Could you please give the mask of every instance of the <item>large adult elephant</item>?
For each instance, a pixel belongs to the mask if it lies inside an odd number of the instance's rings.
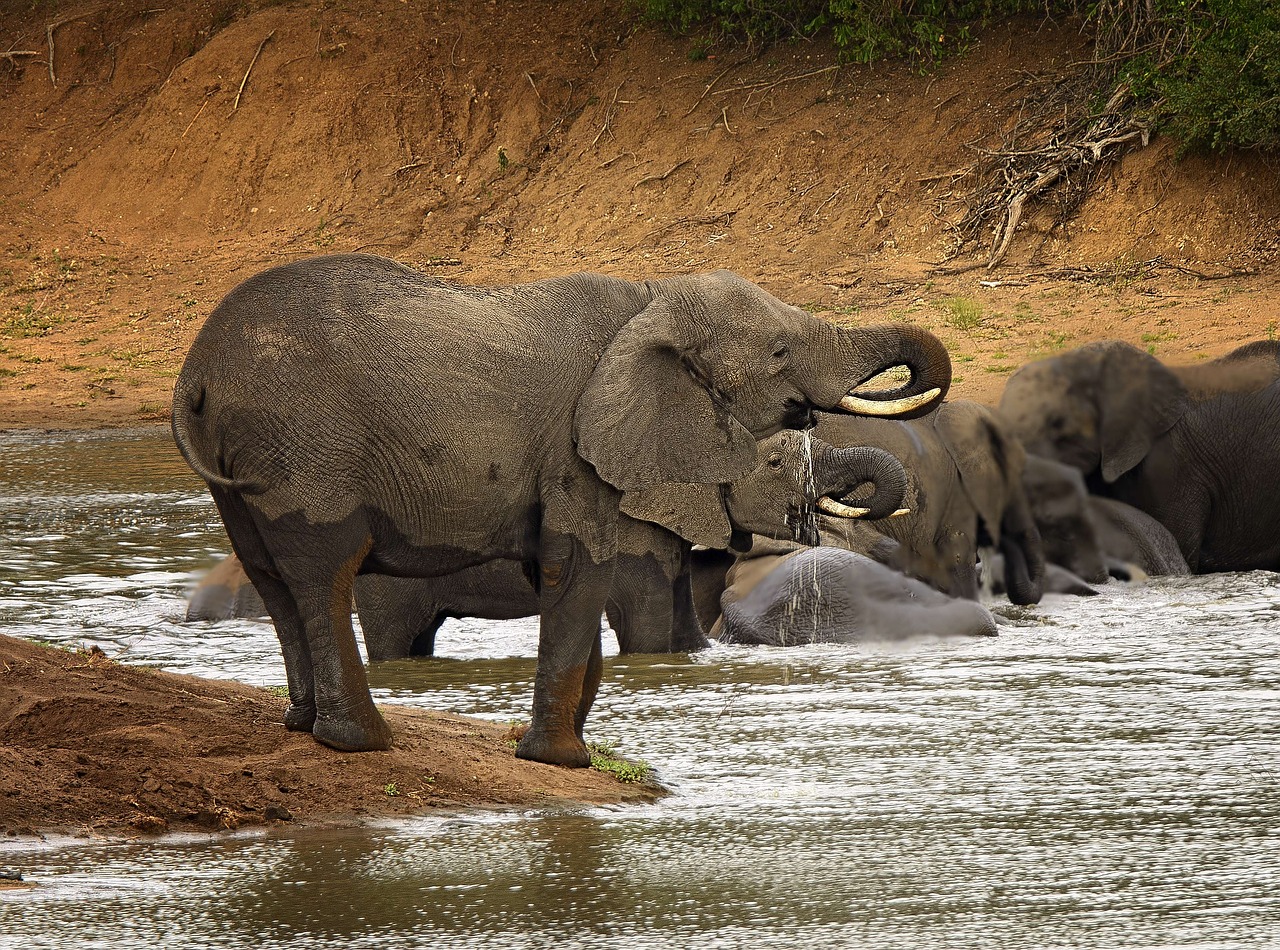
[[[952,597],[861,554],[841,548],[826,546],[799,548],[782,546],[762,549],[756,556],[739,558],[728,570],[720,603],[720,615],[711,628],[711,635],[722,642],[757,645],[792,646],[825,643],[861,644],[912,639],[996,635],[996,622],[988,610],[973,600]]]
[[[524,562],[538,589],[541,624],[531,726],[516,749],[519,757],[578,767],[590,762],[581,731],[602,675],[599,620],[613,582],[618,512],[659,523],[690,541],[726,547],[735,528],[719,488],[756,465],[756,440],[807,422],[815,409],[898,415],[926,412],[950,385],[950,360],[937,338],[909,326],[836,329],[727,272],[639,283],[584,273],[517,286],[465,287],[432,278],[383,258],[340,254],[305,260],[263,272],[230,291],[197,335],[177,382],[173,412],[174,438],[189,464],[208,483],[236,552],[271,614],[281,643],[291,695],[285,723],[341,750],[388,748],[392,733],[371,701],[348,610],[356,575],[438,576],[498,558]],[[896,389],[861,395],[853,392],[889,367],[907,366],[910,381]]]
[[[1023,367],[1009,379],[999,407],[1014,433],[1029,450],[1080,469],[1091,493],[1129,504],[1153,517],[1172,534],[1190,569],[1196,573],[1258,569],[1280,570],[1280,507],[1275,501],[1271,474],[1280,469],[1280,441],[1272,437],[1280,422],[1280,343],[1258,340],[1214,361],[1192,366],[1167,366],[1137,347],[1118,341],[1100,341]]]
[[[991,409],[971,401],[948,402],[926,416],[910,421],[884,420],[829,414],[821,415],[814,434],[834,445],[868,445],[885,449],[902,461],[909,478],[905,515],[875,524],[829,524],[823,543],[865,553],[924,581],[950,596],[976,599],[979,593],[978,548],[993,544],[1002,550],[1006,589],[1010,600],[1021,605],[1039,602],[1042,592],[1044,565],[1041,540],[1021,484],[1025,454]],[[879,535],[897,542],[897,546],[884,544]]]

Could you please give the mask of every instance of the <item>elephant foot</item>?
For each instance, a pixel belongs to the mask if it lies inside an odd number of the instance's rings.
[[[393,743],[392,731],[376,708],[371,703],[366,714],[342,717],[338,716],[317,716],[311,731],[316,740],[337,750],[354,752],[383,751],[391,748]]]
[[[287,707],[284,714],[284,724],[287,730],[311,732],[316,720],[316,711],[313,704],[300,704],[290,703]]]
[[[591,756],[583,740],[575,736],[554,736],[531,726],[520,741],[515,752],[517,758],[573,768],[583,768],[590,765]]]

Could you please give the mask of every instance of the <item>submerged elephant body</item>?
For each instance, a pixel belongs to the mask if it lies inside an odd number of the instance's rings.
[[[1280,441],[1270,437],[1280,423],[1280,344],[1269,341],[1250,343],[1215,361],[1195,366],[1169,367],[1127,342],[1103,341],[1027,365],[1010,378],[999,407],[1028,450],[1075,467],[1083,474],[1090,492],[1132,506],[1155,519],[1169,531],[1192,572],[1280,569],[1280,506],[1276,506],[1269,476],[1280,467]]]
[[[726,547],[737,531],[788,534],[785,509],[773,524],[733,522],[721,488],[756,465],[756,440],[804,422],[815,408],[902,415],[927,409],[950,383],[949,359],[935,337],[905,326],[839,331],[728,273],[634,283],[587,273],[511,287],[452,286],[381,258],[342,254],[273,268],[236,287],[216,308],[193,343],[176,385],[173,415],[174,438],[191,467],[208,483],[237,554],[268,608],[281,643],[291,695],[285,723],[339,749],[386,749],[392,736],[370,698],[348,611],[355,579],[361,573],[436,577],[500,558],[524,563],[537,588],[541,626],[531,725],[516,751],[520,757],[581,767],[589,760],[581,732],[601,677],[599,620],[613,580],[619,511],[658,523],[689,541]],[[906,364],[912,381],[897,391],[860,395],[850,392],[887,368]],[[847,486],[817,486],[800,491],[807,503]]]
[[[973,600],[953,598],[862,555],[840,548],[823,546],[741,559],[728,571],[720,616],[710,632],[723,643],[788,646],[822,643],[864,644],[924,638],[996,635],[996,624],[990,612]]]

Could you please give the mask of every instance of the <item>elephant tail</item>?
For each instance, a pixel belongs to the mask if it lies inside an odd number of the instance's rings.
[[[230,471],[231,465],[224,452],[213,445],[207,411],[207,389],[203,383],[192,384],[180,378],[174,395],[171,419],[172,434],[180,453],[195,473],[210,485],[244,494],[259,494],[266,490],[266,486],[252,479],[238,478]]]

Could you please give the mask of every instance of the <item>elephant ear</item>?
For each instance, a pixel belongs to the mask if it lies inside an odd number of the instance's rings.
[[[1154,443],[1180,420],[1188,407],[1187,389],[1170,370],[1152,356],[1127,343],[1115,342],[1108,345],[1100,367],[1100,377],[1096,391],[1098,411],[1098,436],[1102,475],[1107,484],[1112,482],[1144,460]]]
[[[756,462],[756,441],[750,432],[726,409],[714,392],[713,373],[700,361],[695,336],[699,316],[668,300],[658,299],[624,325],[603,353],[576,405],[574,425],[578,451],[608,483],[626,491],[650,488],[665,483],[726,483],[752,469]]]
[[[668,483],[651,488],[624,492],[620,506],[623,513],[638,520],[658,524],[688,541],[708,548],[740,550],[750,547],[750,536],[735,529],[730,522],[719,485]]]
[[[1015,489],[1020,487],[1020,481],[1025,463],[1025,452],[1020,443],[1006,432],[989,409],[976,403],[963,401],[945,404],[935,412],[934,425],[959,474],[962,489],[980,516],[993,540],[998,543],[1005,512]]]

